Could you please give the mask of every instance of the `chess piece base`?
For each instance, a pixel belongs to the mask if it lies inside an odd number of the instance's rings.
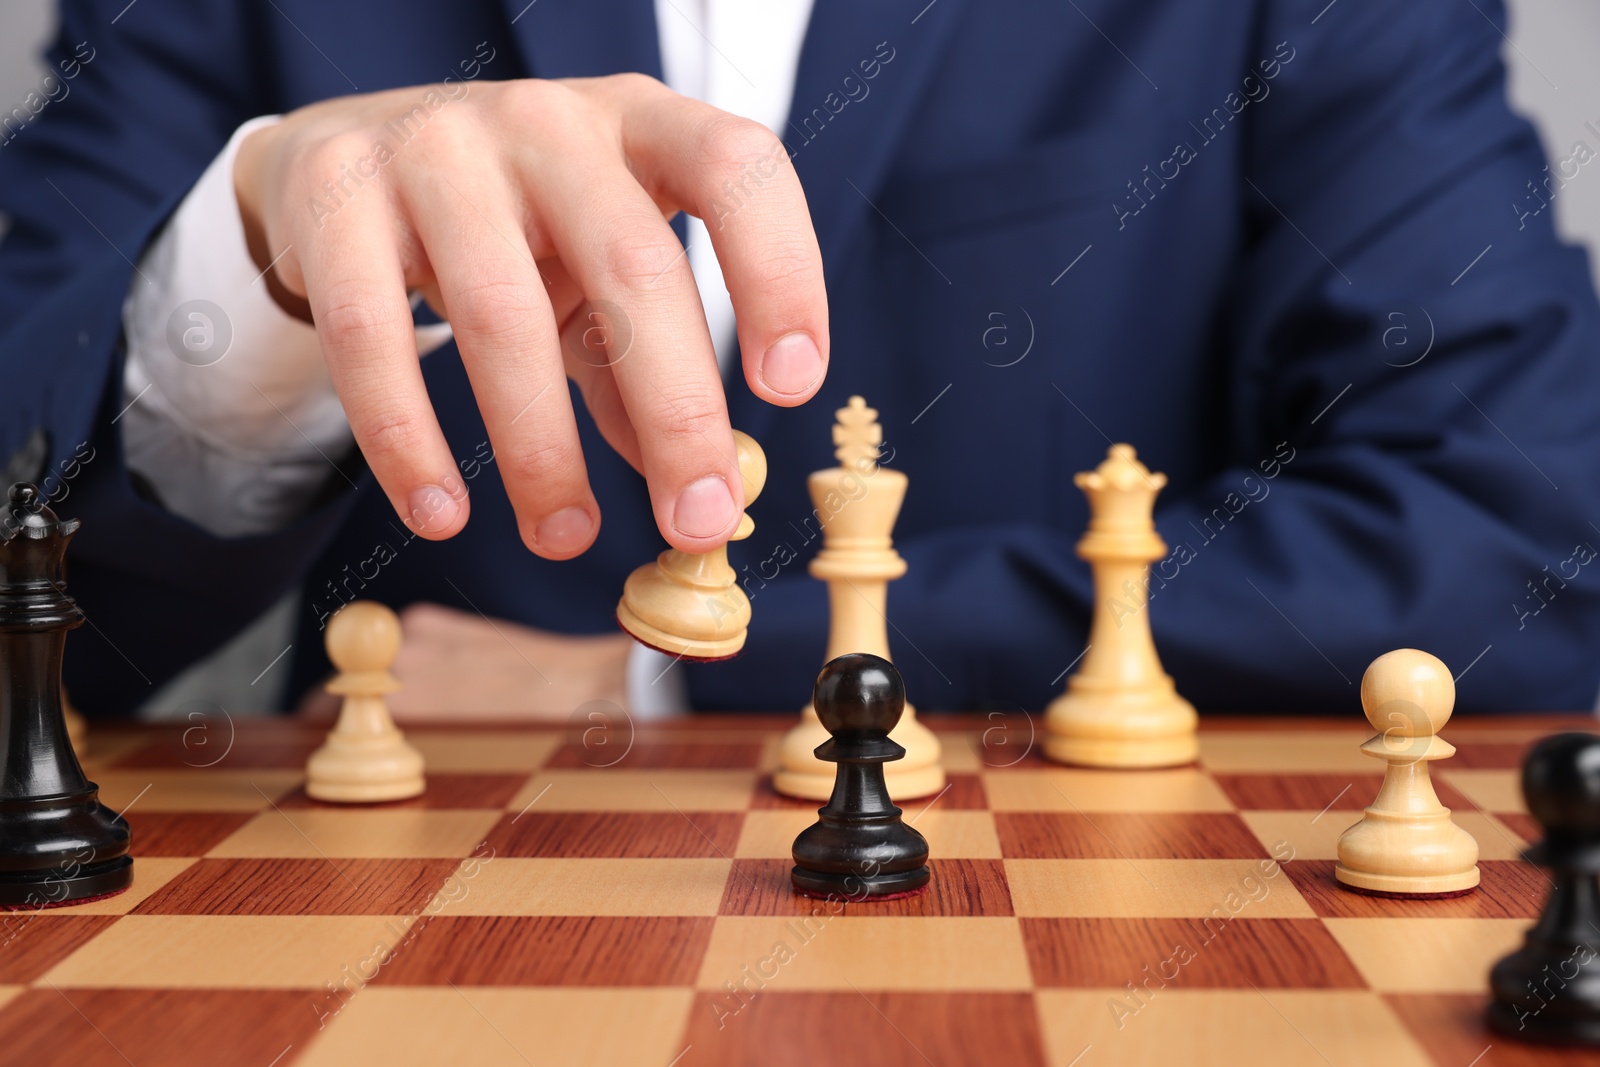
[[[796,890],[806,896],[852,900],[870,899],[882,900],[911,895],[927,886],[931,877],[930,868],[923,866],[906,871],[871,876],[815,871],[795,866],[791,872],[791,881]]]
[[[616,614],[618,624],[638,641],[665,654],[698,661],[716,661],[730,658],[742,650],[747,632],[742,629],[734,636],[718,640],[691,640],[667,633],[645,621],[632,611],[625,602],[618,606]]]
[[[422,756],[397,733],[385,738],[358,741],[342,738],[335,732],[308,760],[306,792],[312,799],[341,803],[376,803],[406,799],[420,795],[425,787]]]
[[[1487,1011],[1491,1029],[1514,1039],[1544,1044],[1600,1046],[1600,972],[1592,955],[1583,960],[1579,944],[1564,937],[1542,937],[1536,928],[1521,948],[1498,961],[1491,970],[1489,983],[1492,999]],[[1580,905],[1571,912],[1578,922],[1587,924],[1588,909]]]
[[[1046,756],[1054,762],[1085,767],[1129,769],[1175,767],[1194,763],[1198,758],[1198,743],[1192,735],[1164,738],[1140,739],[1111,739],[1068,737],[1053,737],[1045,739],[1044,750]]]
[[[121,856],[105,862],[81,867],[73,877],[64,877],[61,869],[33,873],[32,877],[22,878],[14,874],[0,876],[0,908],[24,910],[81,903],[114,896],[128,889],[133,882],[133,862],[130,856]]]
[[[131,835],[126,821],[98,802],[93,786],[88,793],[37,799],[20,799],[0,802],[0,907],[38,907],[68,903],[119,892],[132,884],[132,858],[127,855]]]
[[[1520,1020],[1510,1007],[1492,1002],[1487,1009],[1487,1020],[1491,1029],[1501,1035],[1520,1041],[1548,1045],[1600,1047],[1600,1019],[1542,1018],[1543,1012]]]
[[[1473,866],[1470,870],[1429,875],[1402,875],[1384,874],[1350,868],[1341,862],[1336,864],[1334,873],[1339,882],[1357,889],[1397,896],[1434,895],[1453,895],[1473,889],[1480,884],[1479,867]]]
[[[1361,820],[1347,829],[1338,840],[1335,875],[1339,882],[1362,890],[1400,895],[1430,895],[1454,893],[1472,889],[1479,884],[1478,845],[1471,835],[1456,824],[1446,809],[1428,813],[1392,812],[1368,807]]]
[[[909,708],[889,737],[906,750],[906,756],[885,766],[885,776],[891,799],[896,802],[933,796],[945,788],[947,777],[942,764],[942,745],[937,735],[914,717],[914,711]],[[801,799],[825,801],[831,797],[835,780],[835,765],[816,759],[814,749],[830,737],[809,705],[802,713],[801,720],[784,735],[780,756],[780,766],[773,779],[774,789],[782,795]]]
[[[1051,703],[1046,714],[1044,752],[1053,761],[1079,766],[1128,769],[1182,766],[1198,760],[1197,715],[1192,705],[1177,695],[1170,682],[1142,690],[1106,690],[1075,676],[1066,693]]]

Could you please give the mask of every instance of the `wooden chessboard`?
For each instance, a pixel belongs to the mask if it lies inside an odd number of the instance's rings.
[[[1516,766],[1532,739],[1591,719],[1458,720],[1445,732],[1460,754],[1436,769],[1437,792],[1482,846],[1482,888],[1457,900],[1399,901],[1352,895],[1333,883],[1334,840],[1376,792],[1378,769],[1357,751],[1361,723],[1207,721],[1199,767],[1157,772],[1097,772],[1054,768],[1026,749],[1028,723],[928,717],[945,741],[951,787],[933,802],[906,806],[935,855],[932,888],[914,900],[832,906],[790,894],[786,853],[814,810],[770,791],[777,737],[774,719],[715,719],[636,732],[443,727],[407,731],[428,760],[429,791],[415,802],[347,809],[308,801],[299,771],[320,733],[289,721],[228,727],[95,733],[86,763],[110,806],[127,809],[137,858],[133,890],[89,905],[9,916],[0,947],[0,1061],[34,1065],[519,1065],[976,1065],[1229,1064],[1485,1067],[1600,1062],[1491,1036],[1481,1022],[1489,964],[1514,947],[1543,902],[1546,880],[1516,855],[1534,829],[1520,802]]]

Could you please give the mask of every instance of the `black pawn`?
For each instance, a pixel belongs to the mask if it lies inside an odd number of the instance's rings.
[[[84,622],[83,613],[64,589],[64,561],[67,545],[80,523],[59,519],[44,503],[35,485],[14,484],[0,516],[0,747],[0,907],[23,908],[45,907],[119,892],[131,884],[130,832],[125,820],[98,802],[98,788],[84,776],[66,732],[61,697],[61,671],[66,632]]]
[[[1520,949],[1498,962],[1491,971],[1489,1022],[1499,1033],[1522,1040],[1556,1044],[1600,1046],[1600,836],[1600,736],[1570,732],[1544,739],[1531,750],[1523,766],[1522,789],[1529,809],[1544,831],[1544,839],[1524,852],[1525,859],[1549,870],[1552,884],[1545,908]]]
[[[835,787],[828,803],[819,810],[819,821],[802,832],[793,844],[792,884],[806,895],[859,900],[905,894],[921,889],[929,882],[928,845],[919,832],[901,822],[901,810],[891,802],[882,764],[905,756],[905,750],[888,736],[903,714],[905,696],[902,678],[892,664],[877,656],[856,653],[839,656],[822,667],[814,687],[813,706],[831,738],[813,750],[819,759],[837,764]]]

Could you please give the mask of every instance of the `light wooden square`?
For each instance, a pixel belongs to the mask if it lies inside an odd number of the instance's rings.
[[[381,1064],[385,1067],[436,1067],[445,1063],[486,1067],[666,1067],[682,1054],[681,1041],[693,994],[687,989],[445,987],[371,988],[357,994],[295,1062],[298,1067],[349,1067],[354,1064]]]
[[[977,773],[986,769],[979,746],[981,734],[976,735],[965,732],[939,732],[937,735],[941,743],[941,763],[947,772],[960,774]],[[1009,753],[1004,760],[992,755],[989,760],[996,763],[1010,762]]]
[[[743,811],[749,806],[759,773],[755,771],[667,770],[558,770],[543,772],[533,777],[508,805],[508,810],[519,811],[537,797],[537,809],[548,811]]]
[[[1455,769],[1441,768],[1436,773],[1485,811],[1512,814],[1527,814],[1527,809],[1521,793],[1520,771],[1512,769]]]
[[[992,814],[988,811],[942,810],[936,807],[917,818],[913,826],[929,840],[930,854],[937,858],[1000,858],[1001,852]],[[818,820],[815,812],[808,809],[776,809],[772,810],[753,810],[746,815],[735,855],[741,858],[789,858],[796,835]],[[916,812],[908,810],[908,817],[914,817]]]
[[[381,958],[373,955],[380,943],[387,951],[402,942],[410,917],[356,916],[200,916],[130,915],[122,918],[49,971],[43,978],[57,985],[86,987],[289,988],[323,989],[325,982],[342,982],[347,965],[351,975],[372,976]]]
[[[208,852],[209,857],[304,858],[424,858],[468,856],[501,817],[500,810],[356,809],[304,808],[263,811]]]
[[[497,773],[532,772],[542,766],[554,750],[563,743],[566,734],[561,731],[536,732],[526,731],[453,732],[428,730],[407,733],[406,737],[423,756],[427,770],[436,773]]]
[[[725,859],[652,858],[498,858],[476,865],[472,878],[459,871],[429,906],[439,914],[476,915],[715,916],[733,863]]]
[[[104,770],[91,776],[99,787],[101,802],[119,813],[131,807],[136,811],[252,811],[265,808],[299,784],[303,777],[301,771],[279,770]]]
[[[1308,990],[1158,990],[1135,1012],[1113,1011],[1111,1005],[1133,1006],[1125,990],[1041,990],[1036,997],[1049,1063],[1061,1067],[1071,1064],[1113,1064],[1123,1067],[1237,1067],[1246,1062],[1268,1063],[1276,1067],[1431,1067],[1432,1061],[1382,999],[1371,992]],[[1271,1050],[1263,1060],[1258,1050]]]
[[[1493,963],[1519,946],[1531,921],[1523,919],[1389,918],[1329,918],[1324,923],[1371,987],[1382,992],[1481,993],[1486,989],[1488,973]]]
[[[114,896],[75,905],[66,905],[51,909],[51,914],[108,915],[125,915],[198,860],[194,858],[156,857],[136,857],[134,864],[134,881],[129,889]]]
[[[1271,860],[1073,859],[1007,859],[1004,864],[1016,915],[1030,917],[1205,917],[1216,913],[1219,918],[1312,918],[1313,912],[1282,868],[1267,878],[1259,865]]]
[[[990,771],[982,775],[992,811],[1043,811],[1116,812],[1149,811],[1182,812],[1234,811],[1234,806],[1211,778],[1192,768],[1151,771],[1112,771],[1061,769]]]
[[[719,916],[697,980],[697,988],[723,991],[726,982],[756,990],[1025,990],[1032,986],[1019,923],[1012,917],[866,917],[830,915],[825,902],[817,901],[818,916],[767,917]]]
[[[2,1008],[12,1000],[26,990],[27,986],[15,985],[5,985],[0,987],[0,1008]]]
[[[1347,829],[1361,820],[1361,812],[1331,810],[1321,814],[1305,811],[1246,811],[1239,814],[1258,839],[1270,850],[1277,842],[1287,841],[1294,850],[1294,858],[1300,860],[1337,860],[1337,840]],[[1526,843],[1504,824],[1490,815],[1469,811],[1453,811],[1452,819],[1471,834],[1479,844],[1481,860],[1516,860]]]
[[[1272,772],[1277,773],[1341,773],[1370,774],[1382,769],[1379,762],[1361,752],[1359,746],[1372,736],[1371,729],[1352,728],[1348,730],[1264,732],[1256,731],[1206,731],[1199,734],[1201,765],[1209,771],[1220,773]]]

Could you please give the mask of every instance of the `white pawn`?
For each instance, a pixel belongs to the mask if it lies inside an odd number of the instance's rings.
[[[1367,719],[1379,733],[1361,746],[1364,753],[1387,762],[1384,780],[1375,800],[1339,840],[1335,875],[1340,882],[1357,889],[1388,894],[1431,895],[1462,893],[1479,885],[1478,846],[1473,836],[1452,821],[1450,811],[1439,802],[1431,782],[1428,763],[1455,755],[1455,747],[1436,735],[1453,714],[1455,684],[1446,665],[1433,655],[1414,649],[1400,649],[1376,658],[1363,676],[1360,695]]]
[[[306,792],[316,800],[351,803],[368,803],[406,799],[424,791],[423,758],[393,724],[384,695],[401,687],[390,671],[400,649],[401,633],[398,619],[392,609],[371,601],[354,601],[337,612],[327,624],[325,641],[328,655],[340,672],[325,688],[344,697],[339,720],[324,744],[308,760]]]

